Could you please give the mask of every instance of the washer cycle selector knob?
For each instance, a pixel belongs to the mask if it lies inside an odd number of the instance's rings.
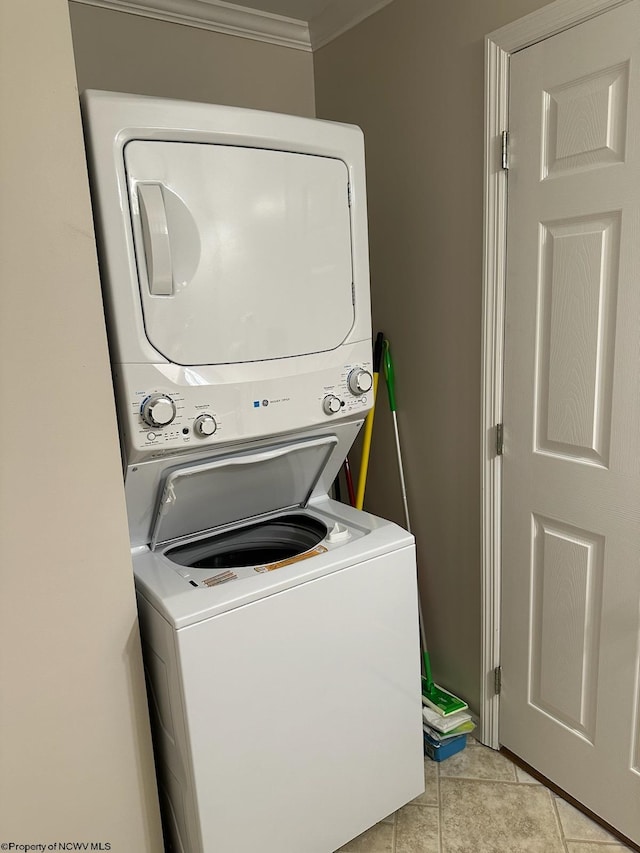
[[[348,386],[350,391],[355,395],[361,395],[371,390],[373,383],[373,379],[370,372],[361,368],[355,368],[349,373],[348,380]]]
[[[328,415],[332,415],[337,413],[341,408],[341,402],[336,396],[332,395],[328,395],[324,398],[322,406],[324,413]]]
[[[141,417],[146,424],[152,427],[161,427],[166,426],[172,422],[176,415],[176,408],[174,402],[169,396],[162,394],[152,394],[144,400],[141,409]]]
[[[209,414],[203,414],[198,416],[194,422],[194,430],[196,434],[202,437],[207,437],[213,435],[216,431],[217,427],[217,423],[214,417]]]

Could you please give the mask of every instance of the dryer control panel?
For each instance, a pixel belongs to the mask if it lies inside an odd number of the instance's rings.
[[[327,368],[282,375],[283,365],[256,364],[256,372],[263,375],[251,382],[231,381],[233,372],[220,367],[178,367],[174,365],[126,365],[114,366],[124,445],[128,464],[184,450],[201,450],[210,445],[227,444],[306,428],[333,421],[365,417],[373,402],[372,366],[369,346],[365,343],[357,359],[347,361],[340,368]],[[229,373],[223,380],[220,373]]]

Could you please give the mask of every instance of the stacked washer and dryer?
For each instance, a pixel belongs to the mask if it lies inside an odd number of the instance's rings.
[[[421,703],[415,551],[412,535],[393,524],[332,500],[327,494],[373,402],[363,134],[352,126],[234,108],[92,91],[82,98],[124,468],[126,500],[161,799],[168,836],[179,853],[330,853],[423,791]]]

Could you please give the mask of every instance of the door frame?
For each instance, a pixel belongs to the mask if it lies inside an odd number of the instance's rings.
[[[507,231],[507,170],[502,168],[502,132],[508,129],[509,58],[512,54],[632,0],[556,0],[525,17],[489,34],[485,39],[484,212],[483,265],[482,393],[481,435],[481,608],[482,666],[479,740],[494,749],[499,749],[499,696],[496,692],[495,672],[500,662],[502,556],[501,552],[502,458],[496,451],[497,425],[503,422],[503,377]]]

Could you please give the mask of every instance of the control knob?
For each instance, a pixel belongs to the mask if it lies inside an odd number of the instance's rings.
[[[349,373],[348,380],[348,386],[350,391],[357,396],[361,395],[371,390],[373,383],[373,379],[370,372],[361,368],[355,368]]]
[[[168,395],[162,394],[153,394],[145,399],[141,407],[141,416],[143,420],[148,426],[155,427],[163,427],[168,425],[175,419],[176,413],[176,408],[174,402]]]
[[[198,436],[204,437],[208,437],[214,434],[217,429],[217,423],[214,417],[209,414],[203,414],[198,416],[194,422],[194,430]]]
[[[332,395],[328,395],[324,398],[322,406],[324,413],[328,415],[332,415],[337,413],[341,408],[341,402],[336,396]]]

